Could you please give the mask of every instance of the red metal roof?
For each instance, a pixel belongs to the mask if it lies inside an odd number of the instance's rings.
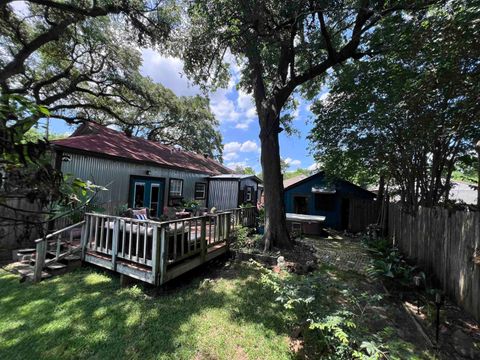
[[[218,162],[210,158],[191,152],[181,150],[139,137],[128,137],[123,133],[92,122],[79,127],[69,138],[52,141],[55,147],[63,149],[70,149],[142,162],[153,163],[159,166],[182,169],[213,175],[231,173],[232,171]]]

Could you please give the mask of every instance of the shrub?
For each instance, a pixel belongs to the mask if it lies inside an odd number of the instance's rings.
[[[395,280],[406,286],[412,285],[414,276],[416,275],[425,278],[425,273],[418,271],[416,266],[409,265],[397,247],[392,246],[389,240],[384,238],[379,238],[377,239],[364,239],[364,243],[371,252],[373,253],[374,257],[371,261],[368,273],[371,277],[376,277],[380,276]]]
[[[385,346],[370,339],[363,339],[361,325],[366,307],[381,300],[381,296],[373,296],[367,293],[354,293],[348,289],[341,288],[338,284],[330,281],[318,272],[308,276],[289,274],[280,275],[263,268],[260,282],[277,296],[276,301],[282,304],[285,310],[291,313],[296,323],[302,327],[302,334],[309,351],[315,358],[330,359],[378,359],[385,358]],[[334,300],[337,296],[341,297],[343,306],[339,308]]]
[[[257,234],[252,234],[252,229],[239,225],[233,231],[232,235],[235,240],[234,245],[233,243],[233,248],[240,249],[248,249],[261,248],[262,236]]]

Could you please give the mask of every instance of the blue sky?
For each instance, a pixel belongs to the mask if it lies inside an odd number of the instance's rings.
[[[233,169],[236,165],[253,167],[257,172],[261,171],[259,156],[260,156],[259,126],[252,97],[244,92],[236,89],[239,74],[237,65],[233,65],[231,71],[232,76],[228,88],[218,90],[209,94],[212,111],[220,122],[220,129],[224,142],[224,163]],[[142,50],[143,60],[142,73],[169,88],[178,96],[187,96],[201,93],[198,87],[192,85],[183,73],[181,59],[165,57],[150,49]],[[289,171],[299,168],[312,168],[314,164],[313,158],[309,155],[307,136],[311,126],[308,122],[311,115],[308,109],[309,103],[302,100],[295,114],[294,127],[300,132],[300,136],[288,136],[284,133],[280,134],[281,157],[285,159],[290,165]],[[51,121],[51,131],[58,133],[70,133],[73,129],[62,121],[56,119]]]

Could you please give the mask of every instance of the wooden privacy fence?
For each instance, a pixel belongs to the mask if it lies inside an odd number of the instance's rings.
[[[348,230],[352,232],[358,232],[365,231],[367,227],[371,224],[377,223],[379,214],[379,206],[377,202],[373,200],[359,199],[350,199],[349,202],[348,227]]]
[[[427,274],[435,276],[445,293],[476,318],[480,321],[480,212],[452,211],[441,208],[420,208],[414,216],[403,212],[399,204],[389,204],[388,232],[394,243],[406,256],[424,269]]]
[[[4,204],[0,205],[0,261],[5,260],[11,260],[12,256],[12,250],[24,247],[31,247],[34,240],[40,236],[39,227],[46,228],[46,224],[42,226],[42,224],[45,219],[45,215],[41,213],[42,208],[37,202],[31,203],[26,198],[18,198],[6,199]]]

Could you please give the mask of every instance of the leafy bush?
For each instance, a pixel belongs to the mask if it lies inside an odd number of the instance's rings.
[[[425,278],[425,273],[418,271],[416,266],[409,265],[401,253],[398,248],[392,246],[388,239],[382,238],[376,239],[364,239],[364,243],[373,254],[375,258],[371,260],[371,263],[368,272],[371,277],[376,277],[381,276],[399,281],[402,285],[407,286],[412,285],[414,276],[416,275]]]
[[[261,248],[262,236],[257,234],[252,234],[252,229],[240,225],[235,227],[233,231],[232,235],[235,240],[234,245],[233,243],[233,248],[240,249],[248,249]]]
[[[264,224],[265,222],[265,209],[266,208],[262,207],[258,209],[258,221],[260,224]]]
[[[291,313],[295,322],[302,327],[302,334],[306,345],[309,349],[309,353],[314,354],[316,358],[329,359],[380,359],[385,358],[384,346],[373,339],[365,339],[361,333],[361,325],[366,307],[381,300],[381,296],[373,296],[368,293],[359,293],[346,289],[324,277],[320,272],[309,276],[289,274],[280,275],[264,268],[260,281],[263,285],[269,287],[272,292],[277,295],[276,301],[281,303],[285,309]],[[337,302],[341,298],[342,307],[339,307]]]

